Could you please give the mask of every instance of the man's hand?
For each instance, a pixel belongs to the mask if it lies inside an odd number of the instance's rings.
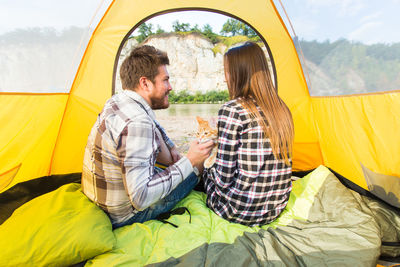
[[[191,144],[186,156],[190,161],[193,167],[197,167],[201,174],[203,170],[203,164],[205,160],[210,155],[211,151],[215,144],[212,140],[200,144],[198,140],[194,140]]]
[[[173,163],[176,163],[180,158],[181,160],[181,156],[179,152],[176,148],[175,146],[170,149],[171,158],[172,156]]]

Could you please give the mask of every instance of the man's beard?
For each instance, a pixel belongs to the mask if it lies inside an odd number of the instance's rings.
[[[164,96],[164,97],[160,99],[161,98],[153,98],[151,99],[152,105],[152,109],[155,110],[161,109],[165,109],[169,107],[169,101],[165,102],[165,97],[167,96]]]

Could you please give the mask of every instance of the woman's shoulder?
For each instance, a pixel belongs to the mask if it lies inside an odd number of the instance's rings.
[[[229,101],[224,103],[220,108],[220,110],[228,110],[232,112],[240,112],[244,109],[242,105],[240,104],[240,100],[238,99],[233,99]]]
[[[242,106],[240,99],[233,99],[223,104],[219,110],[218,115],[220,119],[225,118],[230,118],[232,121],[232,123],[238,124],[242,125],[247,123],[249,119],[248,113],[246,109]]]

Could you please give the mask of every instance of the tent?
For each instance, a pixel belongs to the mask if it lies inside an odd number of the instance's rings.
[[[1,145],[0,154],[0,192],[6,193],[18,184],[43,178],[49,180],[81,172],[84,148],[91,128],[104,103],[112,94],[117,62],[123,44],[133,30],[144,21],[152,17],[173,11],[196,10],[212,11],[240,19],[255,29],[265,42],[271,54],[279,93],[291,110],[295,124],[295,137],[293,167],[295,171],[309,171],[323,165],[328,167],[361,189],[368,191],[366,172],[393,178],[394,183],[398,183],[400,172],[400,139],[397,134],[400,130],[400,90],[381,93],[326,97],[311,97],[297,52],[291,37],[273,1],[253,0],[245,2],[236,0],[206,1],[195,0],[173,1],[150,0],[145,3],[137,0],[118,0],[111,3],[93,33],[83,56],[69,92],[59,93],[0,93],[0,119],[2,127],[0,134]]]

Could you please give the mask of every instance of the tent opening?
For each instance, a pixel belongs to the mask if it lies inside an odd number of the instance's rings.
[[[113,94],[120,92],[122,88],[119,73],[119,69],[123,61],[134,47],[144,44],[151,45],[167,53],[170,59],[170,64],[168,68],[171,78],[171,83],[174,93],[181,93],[185,92],[190,95],[205,94],[212,91],[218,92],[227,91],[223,68],[223,55],[229,48],[248,41],[257,42],[263,49],[268,60],[272,79],[276,85],[276,72],[272,55],[267,42],[252,26],[239,18],[221,12],[200,10],[176,10],[165,14],[157,15],[145,19],[131,29],[121,44],[116,60],[114,70]]]

